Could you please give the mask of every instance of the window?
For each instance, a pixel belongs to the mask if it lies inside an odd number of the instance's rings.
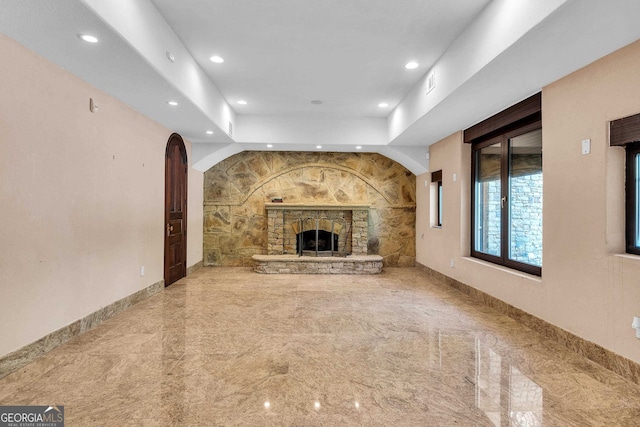
[[[472,173],[471,252],[472,256],[532,274],[541,275],[542,265],[542,198],[543,182],[542,159],[541,98],[538,94],[465,131],[465,142],[472,142]]]
[[[473,220],[473,255],[494,262],[536,274],[540,274],[542,263],[542,145],[541,130],[536,123],[522,130],[504,134],[473,147],[473,175],[474,179],[473,198],[474,213]]]
[[[616,146],[625,147],[626,153],[626,177],[625,181],[626,197],[626,219],[625,223],[626,233],[626,252],[629,253],[640,255],[640,113],[610,122],[610,128],[609,137],[611,146]]]
[[[626,145],[626,252],[640,255],[640,142]]]
[[[431,176],[432,190],[435,194],[432,198],[432,226],[438,227],[442,227],[443,211],[443,198],[442,175],[442,170],[438,170],[440,171],[433,172]]]

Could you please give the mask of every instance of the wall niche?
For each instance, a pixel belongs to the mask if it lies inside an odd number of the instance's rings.
[[[274,198],[281,198],[287,203],[330,205],[358,204],[369,205],[368,254],[383,256],[385,266],[413,266],[415,261],[415,175],[395,161],[375,153],[260,152],[248,151],[231,156],[204,173],[204,263],[208,266],[253,266],[253,254],[267,254],[268,245],[266,204]]]

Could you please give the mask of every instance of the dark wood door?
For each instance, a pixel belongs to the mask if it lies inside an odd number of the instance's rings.
[[[181,136],[177,134],[172,134],[167,142],[165,165],[165,227],[164,232],[165,236],[164,253],[164,273],[165,287],[186,276],[187,210],[187,184],[188,164],[185,146]]]

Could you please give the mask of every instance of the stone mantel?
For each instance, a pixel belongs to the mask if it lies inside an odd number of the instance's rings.
[[[311,204],[267,202],[264,207],[268,210],[300,210],[315,211],[338,210],[369,210],[370,205],[355,204],[351,205],[343,204],[338,205],[336,204]]]

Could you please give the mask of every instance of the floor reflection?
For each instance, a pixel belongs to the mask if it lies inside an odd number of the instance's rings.
[[[416,269],[386,269],[382,275],[358,277],[333,275],[314,276],[312,281],[298,275],[258,275],[245,268],[203,269],[0,380],[0,405],[47,404],[53,402],[64,405],[67,425],[188,426],[471,426],[475,427],[590,426],[640,426],[640,388],[542,337],[490,309],[477,304],[455,290],[435,282]]]
[[[523,427],[537,427],[543,425],[543,391],[541,387],[524,375],[514,366],[503,360],[501,356],[489,347],[484,346],[480,339],[476,339],[476,373],[475,377],[476,391],[476,405],[496,427],[514,426]]]

